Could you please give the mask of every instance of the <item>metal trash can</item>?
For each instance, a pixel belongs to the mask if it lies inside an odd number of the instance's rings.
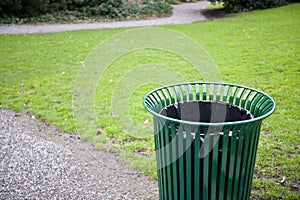
[[[162,87],[152,91],[144,97],[143,102],[144,108],[153,115],[154,123],[154,136],[157,162],[159,190],[160,199],[228,199],[249,199],[259,137],[262,120],[272,114],[275,108],[275,102],[271,97],[255,89],[237,85],[222,83],[205,83],[199,82],[178,84]]]

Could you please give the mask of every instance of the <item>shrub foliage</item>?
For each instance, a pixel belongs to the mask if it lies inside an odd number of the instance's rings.
[[[93,17],[96,18],[111,18],[118,19],[136,17],[146,15],[153,15],[157,16],[164,15],[169,15],[171,12],[171,6],[165,0],[135,0],[137,1],[129,0],[0,0],[0,18],[2,22],[9,21],[9,19],[29,20],[35,18],[42,19],[48,16],[55,18],[84,19]]]
[[[231,12],[241,12],[254,10],[259,9],[263,9],[277,7],[285,5],[291,2],[300,2],[300,0],[223,0],[225,8],[226,8]],[[208,0],[213,3],[219,2],[216,0]]]

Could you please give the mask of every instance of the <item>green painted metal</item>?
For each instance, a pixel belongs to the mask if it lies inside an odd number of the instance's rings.
[[[186,176],[186,182],[185,180],[186,186],[193,184],[192,183],[192,161],[191,150],[192,138],[191,128],[189,126],[187,127],[186,128],[186,148],[185,146],[186,152],[185,151],[186,160],[186,164],[185,162],[186,168],[185,167]],[[191,199],[192,197],[192,192],[191,187],[186,187],[186,197],[187,199]]]
[[[184,169],[184,157],[183,155],[184,151],[183,144],[184,140],[184,135],[182,126],[180,126],[178,132],[178,151],[179,151],[177,156],[179,156],[179,190],[180,200],[181,200],[185,199],[185,189],[184,184],[185,180],[185,173],[186,171]]]
[[[174,200],[176,200],[180,197],[178,197],[178,193],[176,192],[178,189],[177,179],[178,177],[177,172],[178,174],[178,166],[176,162],[172,162],[172,181],[173,185],[172,189],[174,196]],[[172,144],[172,150],[171,155],[172,153],[172,159],[177,157],[177,139],[176,135],[177,135],[176,127],[172,124],[170,125],[171,127],[172,141],[171,146]]]
[[[218,160],[219,142],[219,136],[217,135],[213,135],[212,138],[214,146],[213,145],[212,154],[213,152],[212,164],[211,171],[212,169],[211,176],[211,186],[210,184],[211,190],[211,199],[216,199],[217,195],[217,190],[218,180],[219,182],[217,175],[218,177]],[[214,129],[214,133],[218,131],[215,127]]]
[[[228,146],[229,134],[229,129],[224,129],[224,134],[222,142],[222,152],[221,157],[222,155],[221,162],[220,177],[218,181],[219,181],[219,199],[221,200],[225,198],[225,190],[227,169],[226,167],[227,165]]]
[[[162,197],[163,192],[162,189],[162,176],[161,172],[160,168],[161,170],[161,166],[160,162],[161,163],[160,159],[161,157],[159,149],[160,149],[159,140],[159,135],[158,137],[159,130],[158,123],[154,123],[154,129],[155,135],[154,133],[155,146],[157,162],[157,169],[158,175],[159,191],[160,199],[164,199]],[[155,121],[157,121],[156,119]]]
[[[200,148],[201,144],[200,141],[200,129],[198,128],[197,132],[194,139],[194,152],[193,156],[194,160],[194,177],[198,177],[196,178],[194,178],[194,199],[200,199],[200,181],[201,177],[200,176],[201,172],[200,174]]]
[[[209,160],[210,154],[209,156],[210,148],[209,150],[210,145],[210,142],[204,142],[204,146],[203,169],[203,187],[201,191],[203,196],[202,197],[203,199],[207,199],[209,194],[209,175],[210,169],[209,164]],[[204,141],[209,141],[210,138],[209,131],[206,131],[209,133],[205,135]]]
[[[262,120],[270,115],[275,110],[275,102],[267,95],[255,89],[237,85],[222,83],[186,83],[167,86],[159,88],[147,94],[143,100],[143,105],[154,117],[154,135],[158,173],[159,198],[164,200],[217,199],[221,200],[226,199],[250,199],[251,187]],[[251,112],[254,118],[248,120],[229,122],[211,123],[186,121],[167,117],[160,114],[160,112],[163,108],[172,104],[191,101],[198,101],[203,100],[221,101],[236,105]]]

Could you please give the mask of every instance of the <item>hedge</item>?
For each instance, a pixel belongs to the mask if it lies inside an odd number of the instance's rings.
[[[230,12],[234,12],[234,13],[238,12],[242,12],[260,9],[263,9],[277,7],[285,5],[289,3],[296,2],[300,2],[300,0],[223,0],[224,4],[224,7]],[[212,3],[216,3],[219,1],[213,0],[208,0],[211,1]]]
[[[73,15],[72,17],[78,18],[93,17],[112,18],[117,19],[140,16],[141,15],[169,15],[171,12],[171,7],[166,1],[162,0],[144,0],[140,1],[118,0],[0,0],[0,18],[3,23],[3,19],[22,18],[30,18],[50,16],[60,16]]]

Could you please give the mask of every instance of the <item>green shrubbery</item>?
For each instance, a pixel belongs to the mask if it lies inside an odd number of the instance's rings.
[[[19,22],[42,21],[52,21],[73,20],[93,18],[101,19],[106,18],[120,19],[138,17],[148,15],[152,15],[156,16],[167,15],[171,14],[171,7],[165,0],[145,0],[139,1],[117,0],[0,0],[0,22]]]
[[[0,16],[1,18],[6,17],[19,17],[36,16],[44,13],[48,11],[49,0],[1,0],[0,3]]]
[[[171,4],[177,4],[181,2],[195,2],[199,0],[167,0],[165,1]]]
[[[231,12],[241,12],[254,10],[259,9],[263,9],[277,7],[285,5],[291,2],[300,2],[300,0],[223,0],[225,8],[226,8]],[[213,3],[219,2],[220,1],[214,0],[208,0],[211,1]]]

